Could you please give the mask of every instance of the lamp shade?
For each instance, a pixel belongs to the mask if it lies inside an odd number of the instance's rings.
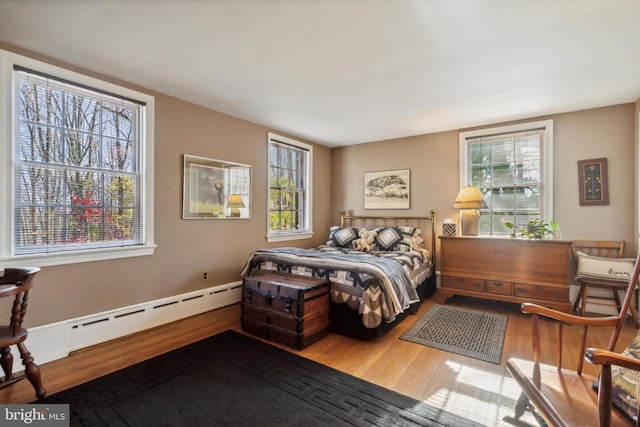
[[[227,201],[226,206],[230,211],[229,217],[241,217],[240,209],[244,208],[246,207],[240,194],[230,194]]]
[[[226,205],[227,208],[233,208],[237,209],[241,208],[245,208],[245,204],[244,203],[241,195],[239,194],[230,194]]]
[[[459,192],[453,204],[453,208],[458,209],[483,209],[488,207],[478,187],[472,186],[462,187]]]

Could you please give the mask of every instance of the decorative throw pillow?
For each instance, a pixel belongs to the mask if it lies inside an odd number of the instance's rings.
[[[577,252],[578,264],[576,279],[584,278],[599,279],[628,282],[631,276],[635,261],[635,259],[629,258],[612,258],[600,257],[588,255],[579,251]]]
[[[358,229],[354,227],[347,227],[333,226],[330,228],[330,232],[328,240],[326,244],[332,246],[348,248],[352,247],[353,241],[359,238],[358,233]]]
[[[426,249],[423,247],[424,239],[418,236],[419,237],[413,237],[413,242],[410,248],[413,251],[422,253],[423,256],[425,260],[430,258],[430,251]]]
[[[403,239],[398,245],[397,250],[404,251],[410,251],[413,246],[419,246],[424,247],[425,241],[421,234],[422,234],[422,230],[420,228],[410,227],[397,227],[403,235]]]
[[[640,372],[633,370],[617,366],[612,366],[612,402],[626,414],[635,421],[637,418],[638,392],[638,388],[640,381]],[[640,358],[640,336],[636,336],[632,342],[625,350],[622,355],[638,359]]]
[[[424,245],[424,240],[421,236],[422,230],[416,227],[404,226],[398,226],[396,227],[382,227],[376,228],[379,237],[377,237],[374,245],[376,250],[389,251],[395,251],[408,252],[412,250],[412,245]]]
[[[374,241],[375,249],[380,250],[387,251],[392,250],[396,245],[402,241],[403,237],[402,233],[396,228],[392,227],[386,227],[382,228],[376,229],[377,234]]]

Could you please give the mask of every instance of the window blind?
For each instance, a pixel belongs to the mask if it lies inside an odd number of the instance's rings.
[[[14,147],[14,187],[13,251],[14,255],[58,252],[115,246],[139,245],[144,242],[144,223],[142,214],[144,179],[141,166],[142,146],[142,126],[145,110],[144,103],[22,68],[15,68],[14,73],[16,140]]]

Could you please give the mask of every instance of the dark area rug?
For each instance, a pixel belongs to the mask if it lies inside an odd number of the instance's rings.
[[[336,370],[230,330],[51,396],[41,403],[70,403],[72,426],[155,426],[343,426],[477,426],[478,424],[435,407]]]
[[[508,316],[469,310],[443,305],[435,304],[399,338],[409,341],[500,365]]]

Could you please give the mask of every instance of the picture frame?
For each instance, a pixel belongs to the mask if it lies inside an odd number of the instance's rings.
[[[582,160],[578,161],[579,187],[579,198],[581,206],[605,205],[609,205],[608,178],[608,171],[607,158],[598,158],[596,159]]]
[[[394,170],[370,172],[365,172],[364,177],[364,209],[410,209],[410,169],[402,169],[400,170]]]
[[[247,219],[251,217],[251,177],[252,167],[249,165],[191,155],[183,154],[183,198],[182,219]]]

